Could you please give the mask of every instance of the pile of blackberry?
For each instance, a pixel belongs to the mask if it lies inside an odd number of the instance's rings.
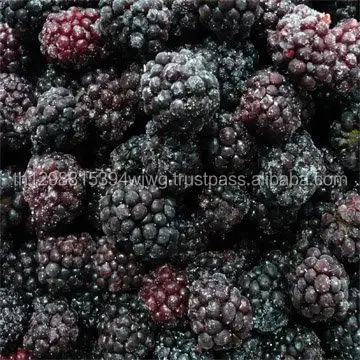
[[[360,179],[360,0],[0,0],[0,360],[56,359],[61,360],[352,360],[360,358]]]

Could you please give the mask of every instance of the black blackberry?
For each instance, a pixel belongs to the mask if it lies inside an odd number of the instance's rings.
[[[249,299],[252,308],[254,329],[261,333],[269,334],[277,332],[286,326],[288,322],[290,310],[290,299],[287,293],[285,282],[285,264],[287,260],[278,250],[269,254],[239,280],[238,285],[244,295]]]
[[[122,252],[117,249],[115,241],[110,238],[102,237],[97,242],[97,248],[95,253],[92,258],[92,262],[93,280],[97,287],[103,291],[116,292],[127,290],[133,290],[137,289],[141,286],[143,269],[142,265],[135,259],[133,254],[129,253],[129,254]]]
[[[154,332],[154,327],[145,311],[142,307],[137,297],[128,294],[120,296],[114,303],[109,303],[105,305],[100,320],[98,327],[99,338],[98,343],[101,353],[102,359],[106,360],[117,359],[145,359],[149,357],[155,345]]]
[[[215,233],[228,232],[232,230],[236,225],[240,224],[249,209],[249,198],[247,194],[239,184],[233,185],[228,184],[223,186],[222,185],[205,187],[200,195],[198,200],[199,206],[199,213],[209,228],[210,231]]]
[[[258,191],[265,202],[283,207],[292,208],[298,208],[308,200],[315,192],[319,185],[320,181],[326,170],[323,161],[321,152],[315,146],[310,136],[307,132],[303,131],[294,135],[289,142],[281,148],[273,148],[261,159],[261,169],[258,178]]]
[[[164,49],[164,47],[169,37],[169,33],[172,20],[172,13],[162,0],[101,0],[99,4],[101,14],[100,23],[103,34],[108,40],[111,47],[124,52],[128,55],[142,55],[155,54]]]
[[[76,313],[70,309],[67,301],[61,299],[53,300],[46,297],[36,299],[34,303],[34,311],[30,320],[28,329],[23,339],[23,345],[25,349],[30,351],[37,358],[42,359],[55,358],[70,352],[72,348],[75,344],[79,333],[78,322],[78,317]]]
[[[213,113],[218,109],[220,101],[219,83],[215,76],[206,69],[206,64],[203,57],[195,54],[189,50],[184,49],[179,52],[162,52],[157,54],[154,60],[148,62],[144,68],[144,72],[141,78],[141,90],[145,113],[153,116],[153,120],[147,124],[147,131],[149,135],[161,130],[185,132],[193,138],[210,119]]]
[[[91,236],[87,233],[83,233],[79,235],[70,235],[63,237],[49,237],[38,240],[36,255],[36,260],[38,264],[37,273],[39,282],[45,286],[50,293],[68,293],[84,289],[87,284],[90,280],[91,274],[91,258],[95,250],[95,245]]]
[[[172,23],[170,31],[171,34],[177,37],[180,37],[186,35],[194,34],[194,32],[199,30],[200,26],[199,21],[199,15],[196,6],[195,2],[192,0],[168,0],[167,6],[171,9],[172,13]]]
[[[2,354],[10,352],[16,349],[18,342],[21,338],[26,328],[27,321],[30,314],[29,307],[17,293],[7,288],[0,288],[0,353]]]
[[[260,360],[264,359],[265,354],[263,350],[263,344],[264,340],[256,334],[252,334],[250,338],[246,339],[241,346],[237,348],[224,351],[220,353],[222,360]]]
[[[33,147],[33,152],[39,154],[46,152],[58,151],[69,152],[74,151],[82,145],[88,140],[90,127],[87,108],[78,104],[76,99],[70,91],[64,88],[60,87],[58,88],[52,88],[39,96],[38,101],[36,106],[29,108],[26,114],[26,122],[31,135],[31,139]]]
[[[110,188],[100,202],[100,218],[103,225],[103,230],[105,234],[111,237],[115,237],[120,244],[130,250],[143,261],[156,262],[167,258],[176,250],[178,242],[179,234],[177,230],[169,224],[174,220],[176,212],[176,207],[173,199],[163,196],[161,191],[158,187],[152,186],[143,186],[132,183],[125,184],[119,183]]]
[[[223,274],[217,273],[210,277],[205,277],[195,281],[190,285],[190,294],[188,308],[188,315],[192,330],[197,336],[197,341],[199,349],[208,350],[212,349],[219,350],[239,347],[243,341],[249,334],[252,328],[252,314],[250,302],[241,294],[238,288],[230,284]]]
[[[207,135],[204,142],[207,152],[207,159],[211,169],[220,174],[232,174],[245,176],[254,173],[257,160],[257,151],[255,142],[253,138],[248,132],[242,122],[237,120],[233,114],[221,112],[215,115],[214,119],[209,125]]]

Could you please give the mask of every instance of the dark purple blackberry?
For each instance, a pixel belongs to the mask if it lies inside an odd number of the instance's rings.
[[[92,262],[93,280],[97,287],[98,287],[104,291],[108,291],[114,293],[126,290],[132,290],[137,289],[141,286],[143,277],[143,267],[134,257],[131,253],[127,254],[117,249],[115,241],[110,238],[102,237],[97,242],[97,246],[96,251],[92,258]]]
[[[281,148],[273,148],[261,159],[261,169],[258,178],[258,191],[260,195],[266,203],[291,208],[298,208],[302,205],[314,194],[320,183],[321,178],[326,172],[321,153],[315,146],[310,135],[304,131],[294,135],[289,142]]]
[[[347,314],[343,322],[331,324],[326,330],[324,336],[324,341],[330,354],[337,356],[343,356],[345,359],[354,360],[360,357],[360,343],[359,336],[360,320],[359,316],[360,302],[360,294],[359,289],[353,288],[349,290],[349,302],[350,306]]]
[[[360,104],[355,102],[344,109],[339,119],[333,122],[330,128],[330,142],[343,166],[347,169],[355,172],[359,172],[359,165],[360,159],[359,155],[360,151]]]
[[[197,336],[197,341],[199,349],[206,350],[214,349],[219,350],[239,347],[243,341],[249,334],[253,326],[252,319],[252,314],[250,302],[241,294],[239,289],[229,283],[223,274],[217,273],[210,277],[205,277],[193,282],[190,287],[190,294],[188,308],[188,315],[192,330]]]
[[[0,353],[4,354],[15,350],[26,328],[26,324],[30,314],[28,305],[24,301],[22,297],[12,290],[5,288],[0,288]]]
[[[255,142],[241,121],[238,121],[234,115],[226,112],[216,113],[213,121],[209,124],[204,145],[207,151],[207,160],[211,169],[220,174],[232,174],[245,176],[254,173],[257,161],[257,151]]]
[[[202,0],[194,0],[199,14],[201,24],[212,32],[221,40],[236,40],[248,38],[253,27],[261,14],[261,9],[259,5],[259,0],[245,0],[241,1],[229,0],[216,0],[212,1]]]
[[[193,137],[203,128],[206,123],[210,121],[212,114],[218,109],[220,101],[219,83],[215,76],[207,70],[205,60],[202,56],[196,55],[189,50],[184,49],[179,52],[162,52],[157,54],[154,60],[148,62],[144,68],[144,72],[141,78],[141,90],[145,113],[153,116],[152,121],[148,123],[147,128],[148,135],[153,135],[155,132],[164,130],[172,132],[181,132]]]
[[[169,0],[168,3],[165,2],[168,7],[172,12],[172,22],[170,32],[173,36],[180,37],[186,35],[194,34],[194,32],[199,30],[200,26],[199,21],[199,15],[196,6],[195,2],[192,0]]]
[[[105,304],[98,327],[99,338],[98,343],[103,360],[122,359],[148,359],[155,345],[154,332],[154,326],[137,298],[134,295],[126,294],[117,298],[116,302]]]
[[[48,237],[38,240],[36,255],[36,260],[38,264],[37,273],[39,282],[45,286],[50,293],[68,293],[84,289],[87,284],[90,280],[91,274],[91,258],[95,250],[95,244],[90,234],[86,233],[78,235],[70,235],[62,237]]]
[[[103,34],[108,40],[110,46],[115,49],[119,50],[128,55],[142,55],[155,54],[164,49],[166,43],[169,37],[169,33],[172,21],[172,13],[162,0],[101,0],[99,4],[101,14],[100,23]]]
[[[34,302],[34,311],[30,320],[28,329],[23,339],[23,345],[25,349],[30,351],[36,358],[42,359],[55,358],[70,352],[72,348],[75,344],[79,333],[78,322],[78,317],[76,313],[70,309],[67,301],[61,299],[53,300],[47,297],[43,297]]]
[[[230,232],[236,225],[240,224],[249,209],[249,198],[247,194],[240,185],[229,185],[205,187],[204,188],[198,199],[199,207],[199,214],[203,219],[211,232],[217,233],[226,232]]]
[[[89,136],[90,124],[87,107],[78,104],[76,99],[70,91],[61,87],[59,88],[52,88],[39,96],[37,105],[29,108],[26,114],[26,123],[30,133],[34,153],[40,154],[45,152],[47,153],[55,151],[71,152],[83,145]]]
[[[33,156],[30,160],[23,177],[23,191],[24,197],[30,208],[33,222],[37,229],[46,232],[51,231],[63,225],[67,225],[71,224],[81,211],[83,203],[84,191],[84,186],[79,176],[81,170],[73,156],[60,153],[53,153],[40,156]]]
[[[98,69],[84,75],[81,80],[81,84],[83,89],[80,93],[79,101],[83,103],[89,110],[89,117],[94,122],[96,138],[97,136],[101,141],[114,147],[120,144],[121,139],[124,137],[124,133],[133,125],[139,101],[140,70],[136,63],[132,64],[119,75],[113,68],[107,69]]]
[[[308,250],[305,259],[299,264],[291,275],[291,295],[293,305],[297,311],[311,322],[325,322],[331,320],[343,319],[349,307],[348,298],[348,293],[349,279],[343,266],[335,257],[325,254],[318,248],[313,247]]]
[[[175,217],[176,213],[176,207],[173,199],[164,196],[159,188],[154,186],[144,186],[131,183],[124,184],[120,183],[109,188],[106,194],[100,201],[100,217],[103,227],[103,231],[107,236],[114,237],[123,246],[134,253],[136,257],[140,258],[142,261],[155,262],[168,258],[177,248],[179,233],[171,224]]]

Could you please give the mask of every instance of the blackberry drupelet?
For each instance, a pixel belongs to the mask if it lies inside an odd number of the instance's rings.
[[[137,289],[141,286],[143,278],[143,267],[134,257],[133,253],[124,253],[117,249],[115,241],[111,238],[103,237],[99,239],[98,238],[96,252],[92,258],[93,281],[100,289],[114,293],[126,290],[133,290]]]
[[[168,258],[177,248],[179,233],[171,224],[175,217],[176,213],[176,206],[174,200],[168,197],[164,197],[160,189],[155,186],[142,186],[130,182],[126,184],[119,183],[109,188],[106,194],[100,201],[100,219],[102,223],[104,232],[107,236],[114,237],[123,246],[134,253],[135,256],[146,262],[156,262]]]
[[[123,55],[130,56],[141,55],[153,55],[163,50],[169,37],[169,33],[172,21],[172,13],[162,0],[100,0],[99,4],[101,17],[100,20],[101,29],[104,35],[108,40],[110,46],[115,49],[122,51]]]
[[[89,282],[91,277],[91,258],[95,250],[95,244],[90,234],[86,233],[76,235],[70,235],[62,237],[46,237],[38,240],[37,249],[35,257],[38,264],[37,273],[39,282],[45,286],[50,293],[70,293],[74,291],[78,291],[84,289]]]
[[[220,101],[219,83],[215,76],[207,70],[205,59],[201,56],[195,54],[189,50],[184,49],[177,52],[161,52],[156,55],[155,60],[149,61],[144,68],[144,72],[141,78],[141,90],[145,113],[153,116],[152,121],[148,123],[147,128],[148,135],[152,135],[158,131],[179,131],[193,137],[198,133],[211,118],[214,112],[218,109]]]
[[[45,153],[49,153],[53,151],[68,152],[74,152],[88,140],[91,125],[88,118],[88,111],[86,107],[78,103],[74,95],[68,90],[61,87],[52,88],[39,96],[37,105],[29,108],[26,114],[26,124],[31,135],[31,139],[34,153],[38,154]]]
[[[307,250],[306,258],[297,266],[295,271],[291,275],[291,295],[293,305],[297,311],[311,322],[323,322],[341,319],[346,315],[349,306],[348,299],[348,295],[349,279],[343,266],[335,257],[324,254],[319,248],[313,247]]]
[[[34,302],[34,311],[30,320],[28,329],[23,339],[23,344],[24,348],[33,354],[37,358],[42,359],[55,358],[70,352],[72,348],[75,344],[79,333],[78,322],[78,317],[76,313],[70,309],[67,301],[60,299],[52,300],[51,298],[43,297]]]
[[[46,232],[55,230],[64,225],[70,225],[82,210],[84,193],[85,190],[82,181],[78,177],[81,170],[76,161],[71,155],[59,153],[53,153],[39,156],[37,155],[31,158],[24,174],[23,195],[30,208],[33,222],[37,229]]]
[[[0,288],[0,353],[3,354],[10,352],[16,349],[18,342],[21,338],[26,328],[27,321],[30,314],[28,305],[24,301],[22,297],[12,290],[5,288]]]
[[[257,191],[264,201],[270,205],[276,205],[289,208],[298,208],[306,202],[315,192],[319,185],[319,181],[326,171],[320,150],[315,147],[311,137],[305,130],[294,135],[288,143],[281,148],[277,147],[270,149],[261,161],[261,169],[258,178],[258,187]],[[291,186],[289,186],[292,180]]]
[[[238,288],[230,284],[223,274],[217,273],[212,276],[202,278],[193,282],[190,287],[190,294],[188,308],[188,315],[192,330],[197,336],[197,340],[199,349],[208,350],[212,349],[219,350],[239,347],[243,341],[249,334],[253,326],[252,319],[252,314],[250,302],[241,294]]]
[[[255,134],[272,143],[279,143],[288,141],[295,132],[302,124],[302,113],[304,105],[291,84],[287,82],[286,78],[276,71],[269,69],[265,69],[257,72],[247,80],[247,88],[241,97],[239,105],[236,111],[237,120],[243,121],[248,128]]]
[[[243,123],[232,114],[224,112],[220,112],[215,115],[214,120],[208,125],[208,132],[204,142],[204,145],[207,151],[207,159],[210,168],[219,174],[249,175],[254,173],[257,163],[257,147],[253,138],[248,132]]]

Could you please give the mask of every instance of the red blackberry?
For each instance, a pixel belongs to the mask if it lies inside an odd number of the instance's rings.
[[[252,317],[251,306],[248,300],[241,294],[239,289],[230,284],[223,274],[218,273],[210,277],[202,278],[193,282],[190,287],[190,294],[188,308],[188,315],[192,330],[197,336],[198,345],[200,349],[207,350],[213,349],[216,350],[239,347],[243,341],[249,334],[252,328]]]
[[[297,267],[291,278],[291,289],[292,303],[297,311],[311,322],[323,322],[336,319],[340,319],[345,316],[349,306],[348,301],[348,293],[349,279],[343,266],[336,258],[321,252],[320,249],[313,247],[308,250],[306,257]]]
[[[150,312],[151,316],[155,323],[162,325],[175,325],[180,321],[184,321],[187,310],[187,304],[189,293],[187,286],[187,280],[185,272],[174,269],[170,265],[166,264],[154,270],[149,276],[145,276],[139,294],[140,298]]]
[[[72,222],[82,209],[84,193],[84,186],[78,176],[81,170],[73,156],[64,154],[56,153],[39,156],[33,156],[29,162],[23,177],[24,177],[23,191],[24,197],[30,208],[33,221],[36,227],[40,230],[46,232],[54,230],[60,226],[71,224]]]
[[[33,359],[31,355],[28,352],[21,348],[22,349],[18,349],[16,352],[9,356],[6,356],[0,355],[0,360],[31,360]]]
[[[142,283],[143,266],[135,259],[133,254],[127,254],[120,251],[117,248],[114,240],[106,237],[103,237],[98,240],[96,251],[92,258],[93,280],[98,287],[104,291],[117,292],[127,290],[133,290],[139,288]]]
[[[106,56],[106,52],[104,48],[103,41],[99,28],[99,23],[100,13],[95,9],[84,9],[72,7],[68,10],[50,14],[47,18],[40,33],[39,38],[41,45],[41,52],[51,61],[56,61],[60,64],[74,68],[81,68],[93,62],[98,61]]]

